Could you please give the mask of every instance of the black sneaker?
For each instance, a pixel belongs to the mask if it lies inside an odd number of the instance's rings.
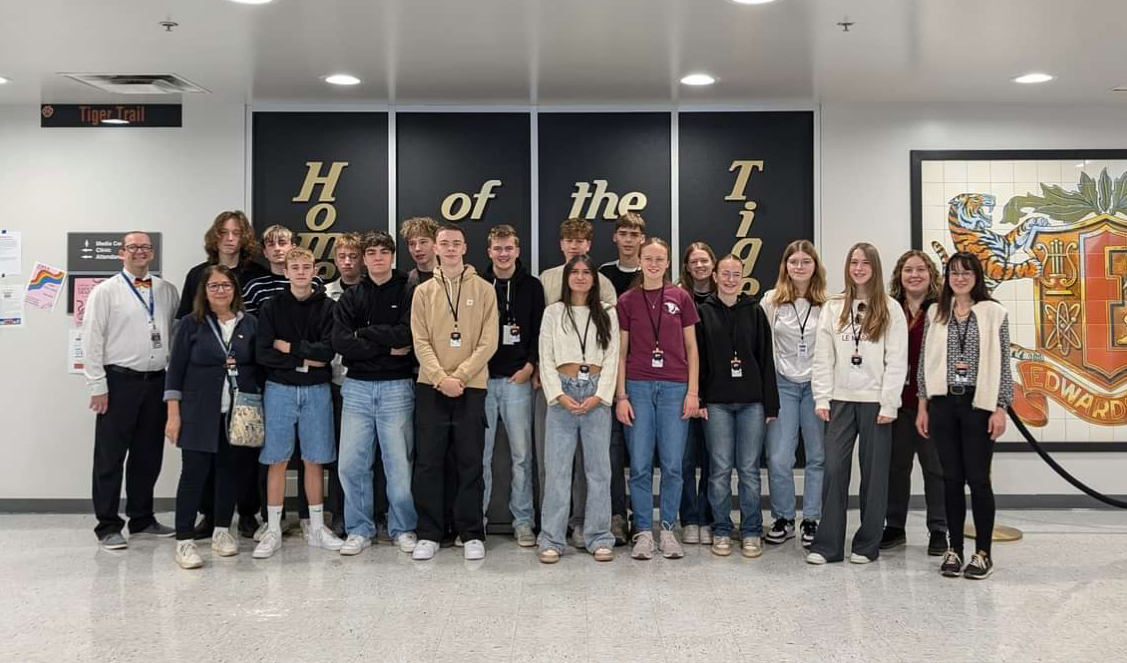
[[[951,549],[947,549],[944,555],[940,570],[941,575],[948,577],[958,577],[963,574],[963,562],[960,554]]]
[[[782,544],[787,540],[795,537],[795,525],[794,520],[790,520],[783,518],[777,518],[774,522],[770,530],[765,534],[764,538],[767,543],[775,545]]]
[[[259,527],[259,523],[257,519],[254,515],[246,516],[239,515],[237,526],[238,535],[243,538],[253,539],[255,533]]]
[[[211,539],[215,524],[214,520],[205,517],[200,519],[193,530],[193,540],[206,540]]]
[[[336,537],[343,539],[347,538],[345,525],[343,517],[339,518],[335,517],[331,520],[330,529]]]
[[[974,554],[963,572],[963,577],[970,579],[984,579],[990,576],[993,571],[993,565],[992,560],[989,555],[981,551]]]
[[[906,537],[904,529],[886,527],[883,531],[881,542],[878,549],[885,550],[906,545]]]
[[[804,519],[801,524],[801,543],[804,548],[809,548],[812,544],[816,534],[818,525],[817,522],[811,519]]]
[[[929,556],[942,556],[946,551],[948,543],[948,539],[945,532],[931,532],[927,551]]]

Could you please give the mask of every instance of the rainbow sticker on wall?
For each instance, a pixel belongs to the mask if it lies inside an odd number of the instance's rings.
[[[43,263],[37,262],[32,270],[26,291],[25,304],[44,310],[52,310],[62,289],[66,276],[66,271]]]

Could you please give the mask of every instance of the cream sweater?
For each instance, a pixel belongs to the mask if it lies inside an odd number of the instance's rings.
[[[555,368],[566,363],[583,363],[600,367],[599,383],[596,395],[608,406],[612,406],[615,391],[619,358],[620,334],[615,307],[607,308],[611,324],[609,345],[604,349],[598,346],[596,329],[593,320],[587,332],[586,354],[581,350],[580,337],[573,328],[562,301],[546,307],[541,324],[539,345],[542,387],[549,405],[557,402],[562,393],[561,381]],[[572,313],[580,335],[587,326],[589,312],[587,307],[572,306]]]
[[[1009,348],[1001,348],[1000,329],[1008,314],[1004,306],[994,301],[985,300],[974,304],[972,308],[979,330],[980,343],[978,351],[979,359],[973,404],[974,408],[994,412],[997,407],[1001,381],[1003,354],[1009,352]],[[937,321],[938,306],[932,305],[928,311],[928,331],[925,338],[922,358],[928,398],[946,395],[948,391],[948,341],[949,325]]]
[[[844,297],[836,296],[825,304],[820,315],[814,351],[812,390],[816,409],[829,409],[831,400],[855,402],[874,402],[880,404],[880,416],[895,418],[902,401],[901,394],[907,374],[908,352],[907,323],[901,307],[894,299],[886,296],[890,316],[889,327],[877,343],[863,337],[857,348],[862,358],[861,367],[854,367],[851,362],[855,347],[851,328],[848,324],[843,331],[837,328],[844,304]]]

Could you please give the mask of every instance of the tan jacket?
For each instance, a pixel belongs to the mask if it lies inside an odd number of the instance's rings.
[[[458,378],[468,388],[486,389],[488,376],[487,363],[497,349],[499,328],[496,294],[493,286],[478,276],[472,266],[466,265],[460,280],[447,280],[437,268],[434,277],[417,287],[412,300],[411,325],[415,353],[420,365],[418,382],[436,386],[446,377]],[[450,302],[458,309],[457,329],[461,336],[460,347],[451,347],[451,335],[455,330],[455,321]]]

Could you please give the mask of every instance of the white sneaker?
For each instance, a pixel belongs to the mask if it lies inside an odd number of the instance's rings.
[[[463,547],[463,542],[459,534],[455,539],[454,544],[455,547]]]
[[[870,564],[873,560],[868,557],[855,553],[851,553],[849,561],[854,564]]]
[[[808,564],[815,565],[823,565],[827,563],[826,559],[821,553],[812,552],[807,554],[805,559]]]
[[[412,559],[420,561],[432,559],[437,553],[439,549],[439,543],[434,541],[426,540],[419,540],[416,545],[412,553]]]
[[[339,549],[340,555],[349,556],[357,555],[365,549],[372,545],[371,539],[355,534],[350,534]]]
[[[708,526],[700,526],[700,544],[705,545],[711,545],[713,542],[713,534],[711,528]]]
[[[343,545],[343,541],[330,531],[329,528],[322,525],[316,528],[311,528],[306,535],[305,539],[308,546],[317,548],[321,548],[333,551],[339,551]]]
[[[532,547],[537,545],[536,537],[531,527],[527,525],[522,525],[515,526],[514,531],[514,535],[519,547]]]
[[[684,552],[673,531],[668,529],[663,529],[660,533],[660,546],[664,558],[669,559],[679,559],[684,556]]]
[[[193,540],[183,540],[177,542],[176,551],[174,557],[175,562],[183,569],[194,569],[202,567],[203,563],[201,558],[198,553],[196,546]]]
[[[761,537],[755,536],[747,536],[742,539],[741,551],[743,556],[747,558],[755,558],[761,556],[763,552],[763,545]]]
[[[413,552],[417,544],[417,538],[415,533],[411,532],[400,533],[396,538],[395,542],[401,552],[406,553]]]
[[[698,544],[701,542],[700,535],[700,530],[699,525],[691,524],[689,525],[685,525],[683,529],[682,538],[683,543],[688,544]]]
[[[268,530],[268,522],[262,522],[256,530],[253,535],[253,539],[256,543],[261,541],[264,536]]]
[[[256,546],[251,556],[256,559],[265,559],[270,557],[282,547],[281,535],[277,532],[268,530],[262,537],[261,540]]]
[[[219,556],[224,557],[228,557],[237,555],[238,551],[237,543],[233,536],[225,529],[223,530],[216,530],[213,534],[211,544],[212,551]]]
[[[310,520],[306,518],[307,519],[300,519],[299,522],[302,538],[308,540],[310,531]]]
[[[475,539],[464,542],[464,558],[467,560],[479,560],[484,558],[486,553],[483,541],[476,539]]]

